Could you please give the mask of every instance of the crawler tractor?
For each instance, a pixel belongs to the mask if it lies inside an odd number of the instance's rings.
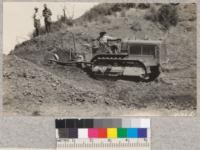
[[[51,63],[52,62],[63,65],[75,64],[83,69],[87,72],[94,77],[100,76],[130,77],[138,77],[145,80],[152,80],[159,76],[160,70],[160,58],[161,45],[162,45],[161,41],[143,40],[117,40],[115,41],[108,41],[108,48],[110,48],[113,53],[108,53],[104,48],[102,51],[102,47],[85,45],[89,48],[92,54],[90,58],[86,57],[87,56],[82,54],[76,53],[74,54],[72,49],[70,52],[70,62],[64,62],[60,61],[58,54],[54,53],[52,58],[47,60]]]

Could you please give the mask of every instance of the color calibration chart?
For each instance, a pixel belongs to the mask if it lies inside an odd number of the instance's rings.
[[[74,150],[85,149],[117,149],[124,150],[128,149],[135,150],[150,150],[150,137],[151,139],[150,132],[150,119],[135,119],[131,118],[121,119],[113,119],[56,119],[55,122],[56,132],[57,150],[76,149]]]

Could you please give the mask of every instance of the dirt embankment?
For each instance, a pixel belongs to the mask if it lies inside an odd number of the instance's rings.
[[[41,115],[47,111],[46,109],[40,109],[48,105],[53,105],[57,106],[57,110],[59,111],[59,105],[70,105],[84,102],[89,103],[96,103],[99,96],[98,92],[95,93],[75,84],[69,80],[65,78],[64,79],[42,69],[32,63],[14,56],[7,56],[4,60],[4,68],[3,72],[4,82],[4,100],[3,102],[5,111],[9,111],[15,113],[31,115]]]
[[[95,21],[87,22],[83,24],[77,24],[73,27],[67,29],[62,27],[59,31],[37,37],[16,47],[12,54],[4,57],[3,75],[4,83],[4,99],[3,101],[5,114],[40,115],[69,115],[73,116],[88,115],[94,116],[117,115],[136,115],[140,114],[155,115],[193,115],[196,108],[196,32],[195,6],[193,4],[187,6],[182,4],[178,6],[179,19],[178,24],[167,31],[162,30],[158,24],[145,19],[145,15],[148,13],[150,8],[144,9],[138,9],[132,8],[126,11],[123,15],[119,13],[115,16],[114,15],[106,16],[107,19]],[[56,65],[48,66],[44,64],[44,56],[48,53],[54,51],[63,51],[63,60],[66,61],[69,53],[69,49],[74,47],[72,36],[69,30],[75,33],[76,49],[80,52],[89,53],[89,50],[85,49],[81,44],[89,43],[97,36],[99,31],[104,30],[114,36],[124,38],[141,38],[148,37],[151,39],[159,39],[165,37],[168,61],[166,64],[163,64],[163,72],[157,80],[148,83],[142,82],[137,82],[125,80],[114,80],[110,79],[96,80],[90,77],[82,70],[73,66],[62,66]],[[109,22],[104,21],[109,19]]]
[[[168,82],[164,81],[146,83],[120,80],[116,81],[110,80],[96,80],[92,79],[79,69],[73,68],[74,72],[67,70],[67,69],[56,66],[47,71],[27,61],[21,59],[15,56],[9,56],[4,61],[4,103],[4,110],[6,114],[37,115],[61,115],[65,114],[70,115],[79,115],[80,112],[76,110],[82,108],[82,115],[103,115],[107,114],[112,115],[116,115],[120,112],[125,115],[125,111],[131,111],[128,113],[135,111],[134,115],[142,111],[146,113],[156,108],[169,110],[173,109],[181,111],[191,110],[185,114],[190,114],[192,110],[195,110],[196,105],[195,89],[190,87],[195,83],[191,79],[186,82],[181,82],[179,83],[172,80]],[[160,115],[157,111],[154,115]]]

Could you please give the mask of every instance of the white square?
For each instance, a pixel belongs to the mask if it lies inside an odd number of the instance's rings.
[[[150,128],[150,119],[141,119],[140,122],[140,127],[143,128]]]
[[[140,128],[140,119],[131,119],[131,128]]]
[[[88,138],[88,129],[78,129],[78,138]]]
[[[58,129],[56,129],[56,138],[59,138]]]

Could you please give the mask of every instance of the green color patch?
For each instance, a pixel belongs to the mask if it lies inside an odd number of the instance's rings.
[[[118,134],[118,138],[126,138],[127,136],[127,129],[125,128],[118,128],[117,132]]]

